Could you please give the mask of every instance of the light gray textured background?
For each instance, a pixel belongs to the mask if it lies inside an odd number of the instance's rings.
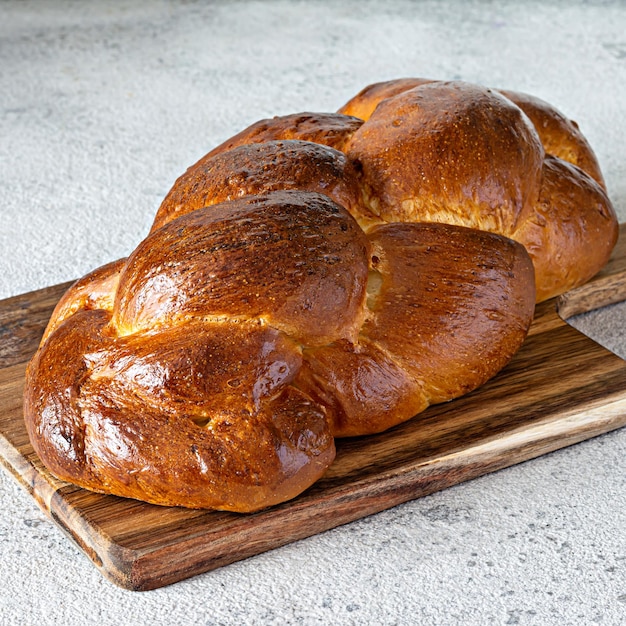
[[[622,2],[366,2],[137,2],[0,1],[0,299],[76,277],[105,262],[128,254],[145,235],[159,202],[177,176],[206,151],[258,118],[306,110],[335,110],[367,83],[402,76],[456,78],[533,93],[551,102],[578,121],[599,156],[621,222],[626,221],[626,4]],[[0,470],[0,624],[201,624],[626,624],[626,432],[621,430],[165,589],[139,594],[122,590],[108,583],[80,551],[47,519],[7,473]],[[626,307],[618,305],[579,320],[575,323],[625,355]]]

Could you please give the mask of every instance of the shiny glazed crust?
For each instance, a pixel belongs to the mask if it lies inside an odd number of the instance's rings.
[[[317,192],[288,190],[248,196],[188,212],[152,232],[129,257],[101,268],[77,282],[58,303],[38,351],[28,366],[24,409],[29,435],[38,455],[56,476],[90,489],[167,505],[251,511],[293,498],[320,477],[334,459],[334,437],[376,433],[408,419],[432,403],[446,401],[474,389],[495,374],[521,346],[535,310],[532,264],[522,245],[497,235],[445,224],[380,224],[364,231],[346,209]]]
[[[59,302],[27,373],[23,410],[31,442],[45,465],[58,477],[90,489],[160,504],[249,512],[294,498],[317,480],[334,460],[336,437],[375,434],[411,418],[432,404],[446,401],[473,390],[495,375],[520,348],[531,322],[535,302],[585,281],[603,265],[615,241],[616,223],[595,158],[575,126],[543,102],[529,97],[458,83],[406,79],[370,86],[337,113],[305,113],[259,121],[208,153],[178,179],[159,208],[149,235],[128,257],[98,269],[77,282]]]
[[[364,123],[345,144],[345,153],[355,166],[362,168],[361,182],[369,209],[387,221],[430,221],[454,223],[502,234],[523,244],[532,257],[536,271],[537,300],[542,301],[585,283],[605,265],[617,240],[618,224],[596,157],[577,125],[544,100],[519,92],[490,89],[458,81],[447,82],[416,78],[407,78],[369,85],[342,107],[339,112],[364,119]]]

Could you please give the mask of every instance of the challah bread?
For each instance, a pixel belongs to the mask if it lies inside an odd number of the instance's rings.
[[[498,235],[446,224],[381,224],[364,231],[344,207],[315,191],[273,190],[189,211],[155,229],[128,258],[105,266],[77,282],[59,302],[40,347],[27,369],[24,412],[31,443],[46,466],[58,477],[90,489],[160,504],[249,512],[290,499],[317,480],[334,459],[334,437],[379,432],[414,416],[433,402],[446,401],[476,388],[502,368],[523,342],[534,311],[534,275],[530,258],[521,245]]]
[[[548,105],[530,97],[459,83],[406,79],[369,86],[337,113],[304,113],[259,121],[212,150],[179,178],[161,204],[148,237],[127,257],[103,267],[76,282],[58,303],[39,347],[27,369],[24,403],[25,420],[33,447],[52,474],[86,488],[159,504],[249,512],[294,498],[319,478],[335,458],[334,438],[378,433],[411,418],[433,403],[445,402],[473,390],[500,371],[522,344],[532,319],[535,301],[561,292],[589,278],[603,265],[616,240],[616,222],[595,157],[575,126]]]

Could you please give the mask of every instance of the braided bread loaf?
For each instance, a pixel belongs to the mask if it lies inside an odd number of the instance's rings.
[[[159,504],[250,512],[295,497],[319,478],[335,458],[334,438],[381,432],[416,415],[431,404],[446,401],[473,390],[497,373],[522,345],[534,313],[536,275],[545,297],[596,272],[556,246],[568,237],[575,251],[581,236],[596,242],[583,261],[598,264],[612,247],[614,217],[597,170],[594,178],[556,156],[547,156],[528,118],[507,97],[469,85],[400,81],[365,90],[338,114],[300,114],[259,122],[212,151],[180,177],[160,207],[149,235],[128,257],[98,269],[75,283],[57,305],[38,349],[27,369],[24,403],[25,422],[35,451],[54,475],[84,487]],[[442,123],[416,134],[435,116],[434,91],[453,94],[443,98]],[[561,227],[550,222],[547,215],[563,205],[569,231],[556,240]],[[571,139],[582,163],[595,162],[583,139]],[[549,267],[556,255],[569,269]],[[540,244],[555,246],[545,259]],[[518,237],[528,248],[497,231]],[[580,208],[567,203],[585,199]]]

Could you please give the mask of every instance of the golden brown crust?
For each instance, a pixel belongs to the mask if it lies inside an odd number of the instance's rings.
[[[500,92],[523,110],[533,124],[547,153],[579,167],[595,180],[600,186],[605,187],[604,180],[596,157],[585,137],[581,133],[576,122],[570,120],[550,104],[536,97],[524,93],[500,90]]]
[[[173,219],[197,209],[227,201],[278,190],[299,190],[323,193],[356,216],[364,216],[368,213],[364,206],[356,172],[344,153],[321,144],[297,140],[282,140],[253,144],[244,144],[209,158],[205,157],[185,172],[176,182],[161,204],[152,227],[154,231]]]
[[[366,121],[348,142],[345,149],[350,159],[362,170],[366,205],[386,221],[428,221],[453,223],[503,234],[528,245],[536,268],[537,297],[540,301],[556,296],[585,282],[605,264],[616,241],[617,219],[609,198],[602,191],[604,183],[596,157],[576,124],[546,102],[523,93],[483,88],[454,81],[449,83],[418,78],[390,81],[369,86],[342,107],[341,111],[362,116]],[[597,185],[589,184],[590,177]]]
[[[405,221],[434,221],[468,226],[508,235],[529,211],[538,196],[543,152],[537,135],[519,108],[491,90],[460,82],[452,83],[431,82],[381,102],[368,121],[353,135],[346,148],[348,157],[361,166],[368,207],[386,222]],[[493,131],[494,119],[499,120],[498,132]]]
[[[416,380],[420,382],[429,404],[447,401],[479,387],[504,366],[521,346],[533,317],[535,292],[532,264],[524,248],[508,238],[479,230],[434,223],[410,224],[396,223],[377,227],[369,233],[377,269],[383,277],[379,292],[370,306],[372,311],[360,333],[379,345]]]
[[[431,405],[467,393],[495,375],[521,346],[531,321],[536,297],[544,299],[587,280],[606,262],[617,237],[617,222],[592,153],[574,125],[547,104],[525,95],[491,90],[464,83],[406,79],[367,87],[338,114],[301,114],[260,121],[212,151],[180,177],[161,206],[149,236],[128,257],[97,270],[75,283],[57,306],[38,351],[28,366],[24,402],[25,421],[35,450],[54,475],[91,489],[167,505],[252,511],[295,497],[321,476],[335,457],[334,437],[376,433],[408,419]]]
[[[58,477],[90,489],[167,505],[251,511],[292,498],[319,478],[334,458],[334,437],[378,432],[408,419],[432,402],[448,400],[491,376],[511,357],[527,330],[534,305],[532,265],[522,246],[496,236],[448,225],[398,224],[373,227],[366,234],[347,211],[322,194],[299,191],[271,191],[192,211],[155,230],[127,259],[95,272],[72,287],[50,323],[50,331],[28,368],[23,412],[33,446],[47,467]],[[450,334],[435,361],[459,379],[443,390],[440,378],[429,384],[426,363],[435,355],[422,352],[422,366],[417,365],[422,339],[411,331],[416,323],[425,332]],[[436,302],[445,303],[425,317],[419,310]],[[463,332],[469,323],[481,329],[480,335]],[[434,297],[429,282],[436,275],[440,283]],[[94,286],[94,298],[85,296],[89,283]],[[478,372],[460,373],[468,364]],[[465,325],[457,318],[471,312]],[[525,297],[509,298],[521,289]]]
[[[124,261],[97,271],[72,287],[50,324],[50,332],[28,369],[24,408],[28,432],[41,459],[58,476],[88,488],[163,504],[250,511],[294,497],[318,478],[334,458],[334,443],[326,410],[291,384],[301,364],[301,347],[323,345],[339,340],[353,341],[362,323],[369,258],[368,239],[349,213],[323,195],[306,192],[280,191],[229,202],[182,216],[153,233]],[[94,284],[100,309],[85,294],[87,284]],[[101,294],[103,283],[114,290],[107,298]]]
[[[575,122],[569,119],[553,106],[540,98],[525,93],[506,90],[496,90],[515,104],[527,115],[537,132],[546,153],[578,166],[598,182],[601,186],[605,187],[603,177],[596,157],[588,142]],[[419,86],[438,81],[421,78],[403,78],[372,84],[366,87],[339,109],[339,113],[355,116],[365,121],[369,119],[380,102]]]
[[[540,301],[562,292],[564,285],[573,286],[585,283],[601,268],[606,264],[617,241],[619,228],[609,200],[603,188],[594,180],[577,167],[555,157],[548,157],[544,160],[541,192],[532,217],[521,224],[511,236],[526,247],[535,265],[537,280],[537,297]]]
[[[347,211],[321,194],[293,191],[279,191],[257,196],[252,196],[195,211],[173,221],[151,234],[130,256],[120,279],[114,306],[113,322],[122,335],[180,323],[190,318],[237,316],[260,318],[293,336],[304,345],[323,345],[342,338],[353,340],[360,324],[368,271],[368,242],[363,232]]]
[[[498,235],[445,224],[396,224],[377,226],[368,234],[372,245],[372,270],[380,279],[368,298],[368,313],[356,345],[339,343],[303,351],[304,366],[296,382],[297,386],[331,408],[334,436],[351,436],[383,431],[414,416],[431,404],[445,402],[471,391],[486,382],[507,363],[523,343],[534,312],[534,285],[532,264],[522,245]]]
[[[120,259],[98,268],[75,282],[66,292],[57,304],[42,338],[42,343],[53,332],[60,323],[81,309],[91,310],[96,309],[101,309],[112,312],[114,295],[119,281],[120,274],[125,265],[126,259]]]
[[[55,475],[87,488],[164,505],[251,511],[292,498],[321,476],[334,457],[334,444],[323,409],[287,384],[300,357],[296,347],[274,330],[260,327],[195,325],[171,329],[158,336],[137,337],[115,341],[108,329],[110,317],[107,312],[81,310],[61,325],[28,367],[25,409],[28,429],[36,451]],[[253,387],[246,384],[242,370],[255,378]],[[241,389],[250,392],[242,402]],[[220,384],[226,379],[225,391]]]
[[[605,187],[596,157],[576,125],[548,103],[527,94],[485,88],[458,81],[446,82],[420,78],[406,78],[369,85],[342,107],[335,117],[318,114],[302,114],[259,121],[203,158],[177,181],[159,209],[153,230],[180,213],[216,201],[278,188],[283,180],[286,187],[320,191],[346,207],[366,230],[382,222],[443,222],[496,232],[530,245],[536,268],[537,295],[540,300],[554,297],[585,282],[603,266],[614,243],[617,219],[607,194],[599,194],[584,180],[589,176]],[[348,157],[342,161],[333,150],[333,167],[310,148],[274,161],[277,151],[270,139],[295,137],[321,143],[331,143]],[[556,257],[544,243],[565,234],[561,241],[567,244],[571,219],[577,220],[580,234],[589,218],[586,207],[599,202],[605,219],[594,222],[594,226],[561,251],[558,270],[550,269]],[[546,189],[554,184],[541,179],[551,168],[543,163],[552,156],[576,166],[577,170],[568,169],[553,207],[546,207]],[[563,200],[568,193],[580,203],[580,214]],[[600,250],[597,254],[579,256],[583,246]],[[542,233],[537,230],[548,212],[551,222]],[[245,148],[247,143],[268,142]]]
[[[383,349],[362,335],[357,344],[338,342],[318,348],[303,351],[303,364],[295,384],[317,402],[325,406],[332,421],[331,428],[335,437],[365,435],[383,431],[409,419],[425,410],[430,403],[423,392],[420,380],[414,378]]]

